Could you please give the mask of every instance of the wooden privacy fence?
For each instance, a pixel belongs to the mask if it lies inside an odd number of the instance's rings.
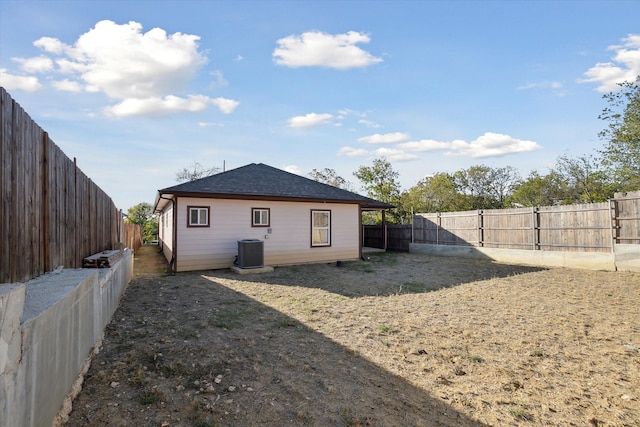
[[[494,248],[565,251],[611,252],[615,244],[640,244],[640,192],[616,193],[610,202],[600,203],[526,208],[436,213],[421,213],[413,215],[413,224],[387,226],[387,249],[408,251],[410,242],[443,245],[461,245]],[[384,244],[384,232],[381,225],[364,225],[363,230],[363,246],[382,248]]]
[[[617,194],[610,202],[585,204],[509,209],[417,214],[413,218],[413,242],[443,245],[469,245],[477,247],[563,251],[611,252],[614,244],[640,244],[640,192]]]
[[[69,159],[49,137],[10,96],[4,88],[0,88],[0,198],[0,283],[19,282],[27,280],[58,267],[81,268],[83,258],[97,252],[112,248],[118,240],[120,215],[112,200],[77,167],[75,160]]]
[[[599,204],[511,209],[428,214],[419,214],[414,216],[414,242],[447,245],[468,245],[492,248],[598,251],[607,252],[611,250],[611,231],[608,202]]]
[[[404,224],[402,225],[397,225],[387,225],[387,249],[401,251],[409,251],[409,245],[411,241],[411,234],[412,226]],[[384,248],[384,231],[381,225],[363,225],[363,246],[374,248]]]
[[[614,244],[640,244],[640,191],[635,192],[621,193],[616,193],[611,205],[612,213],[612,218],[613,240]]]
[[[143,245],[142,232],[142,226],[137,224],[127,223],[123,223],[122,226],[122,240],[121,240],[125,247],[132,248],[135,252]]]

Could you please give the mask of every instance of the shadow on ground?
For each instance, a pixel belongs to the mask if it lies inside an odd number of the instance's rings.
[[[216,281],[215,277],[205,278],[198,274],[184,273],[171,276],[139,277],[131,283],[106,332],[103,349],[95,358],[85,379],[83,390],[75,400],[68,426],[213,426],[281,425],[346,426],[480,426],[478,422],[454,410],[444,402],[372,363],[294,319]],[[325,266],[331,272],[354,271]]]
[[[273,284],[316,288],[349,297],[376,296],[385,296],[410,293],[422,293],[478,281],[530,273],[545,270],[544,268],[496,263],[487,259],[468,259],[448,257],[438,257],[400,252],[369,253],[363,261],[351,261],[278,267],[272,273],[251,274],[240,276],[228,270],[220,270],[213,272],[213,276]]]

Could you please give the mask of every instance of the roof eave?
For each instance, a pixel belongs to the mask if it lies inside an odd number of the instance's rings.
[[[263,195],[264,194],[250,194],[198,192],[165,192],[167,189],[158,191],[158,198],[162,198],[163,195],[171,195],[171,196],[200,198],[219,199],[252,200],[286,201],[297,202],[310,202],[327,203],[350,204],[357,204],[364,208],[368,207],[374,210],[393,208],[392,204],[382,207],[368,206],[370,202],[361,200],[336,199],[326,198],[291,196]]]
[[[157,193],[155,200],[154,207],[154,213],[159,213],[163,211],[165,206],[169,201],[173,199],[173,194],[166,193],[162,193],[160,189]],[[166,194],[167,194],[172,197],[162,197]]]
[[[361,209],[364,211],[386,210],[395,208],[395,206],[381,202],[377,204],[361,204]]]

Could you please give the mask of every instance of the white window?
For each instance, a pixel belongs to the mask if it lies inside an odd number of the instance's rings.
[[[188,227],[209,227],[209,207],[188,206]]]
[[[270,223],[270,208],[252,208],[252,227],[269,227]]]
[[[331,246],[331,211],[325,210],[311,210],[311,246]]]

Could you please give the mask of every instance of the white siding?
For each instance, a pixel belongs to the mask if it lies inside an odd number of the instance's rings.
[[[359,207],[355,204],[335,204],[296,202],[255,201],[211,199],[179,198],[178,213],[177,271],[230,268],[237,254],[237,241],[244,239],[258,239],[264,242],[264,263],[271,266],[354,259],[359,258]],[[311,209],[331,210],[331,247],[311,247]],[[187,227],[187,206],[208,206],[210,210],[210,227]],[[270,228],[251,226],[251,208],[270,208]]]
[[[162,245],[163,254],[168,261],[170,261],[172,256],[173,250],[173,205],[169,204],[167,208],[162,212],[159,218],[159,239]]]

